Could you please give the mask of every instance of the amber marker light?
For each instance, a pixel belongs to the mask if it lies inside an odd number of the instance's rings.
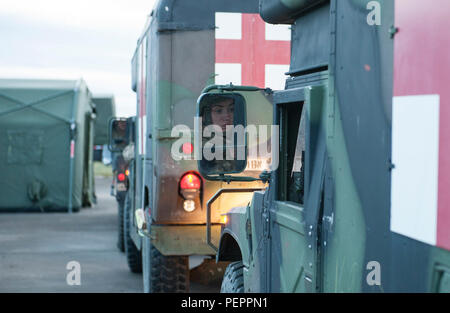
[[[228,216],[226,215],[221,215],[220,222],[222,224],[227,224],[228,220]]]

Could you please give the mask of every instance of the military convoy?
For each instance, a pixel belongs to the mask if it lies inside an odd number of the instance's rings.
[[[446,130],[448,93],[441,78],[439,64],[431,60],[443,60],[443,51],[431,48],[449,41],[431,30],[446,27],[445,15],[439,7],[449,5],[445,2],[426,6],[419,1],[262,0],[254,2],[194,1],[199,7],[187,1],[160,1],[138,45],[133,61],[133,88],[138,96],[134,158],[131,162],[124,221],[128,261],[133,272],[142,270],[145,292],[188,291],[189,255],[215,255],[217,261],[229,262],[222,282],[222,292],[447,292],[450,285],[450,222],[446,188],[449,175],[446,148],[449,139]],[[292,31],[290,66],[283,90],[270,89],[243,79],[232,85],[213,77],[220,67],[213,62],[214,11],[258,12],[267,23],[289,25]],[[255,56],[260,52],[257,45],[254,50],[245,50],[244,54]],[[428,24],[414,25],[425,13]],[[269,135],[260,133],[264,125],[271,127]]]

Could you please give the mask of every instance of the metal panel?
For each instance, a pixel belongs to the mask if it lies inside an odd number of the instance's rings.
[[[319,4],[324,2],[324,0],[260,0],[260,11],[261,15],[265,21],[276,24],[285,23],[289,24],[293,23],[296,17],[311,8]]]
[[[206,238],[205,234],[206,230],[205,225],[167,226],[151,225],[151,232],[152,244],[164,255],[214,255],[215,251],[206,243]],[[220,237],[221,225],[213,225],[211,232],[213,241],[218,242]]]
[[[438,95],[440,99],[439,126],[439,162],[438,189],[437,246],[450,250],[450,195],[448,191],[450,187],[450,90],[447,85],[450,78],[450,60],[448,56],[450,52],[450,38],[437,30],[450,30],[450,22],[447,15],[450,10],[450,1],[440,0],[433,1],[433,5],[424,5],[422,1],[416,0],[397,0],[395,6],[395,12],[396,26],[399,31],[395,36],[394,69],[394,96]],[[421,22],[417,23],[418,18]]]
[[[249,1],[235,0],[229,0],[225,1],[221,0],[184,0],[180,1],[172,0],[164,0],[159,3],[154,15],[158,21],[158,31],[179,30],[191,30],[214,29],[215,25],[214,16],[214,12],[231,12],[254,13],[258,13],[258,1],[256,0]]]

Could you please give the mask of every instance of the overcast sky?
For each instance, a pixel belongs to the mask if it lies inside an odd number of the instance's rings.
[[[130,64],[133,53],[148,16],[153,8],[156,0],[2,0],[0,7],[0,78],[47,78],[76,79],[82,77],[93,94],[115,94],[118,115],[127,116],[135,113],[135,94],[131,91]]]

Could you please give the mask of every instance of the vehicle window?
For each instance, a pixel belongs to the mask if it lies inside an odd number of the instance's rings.
[[[295,152],[294,161],[291,173],[291,177],[296,173],[301,171],[303,162],[302,161],[302,155],[304,155],[305,149],[305,134],[306,130],[305,121],[305,115],[303,111],[302,113],[300,123],[300,125],[297,137],[296,147]]]
[[[305,111],[307,110],[302,110],[301,118],[297,136],[295,152],[292,168],[290,172],[289,183],[288,197],[288,201],[291,201],[303,204],[304,200],[304,177],[305,143],[306,128]]]

